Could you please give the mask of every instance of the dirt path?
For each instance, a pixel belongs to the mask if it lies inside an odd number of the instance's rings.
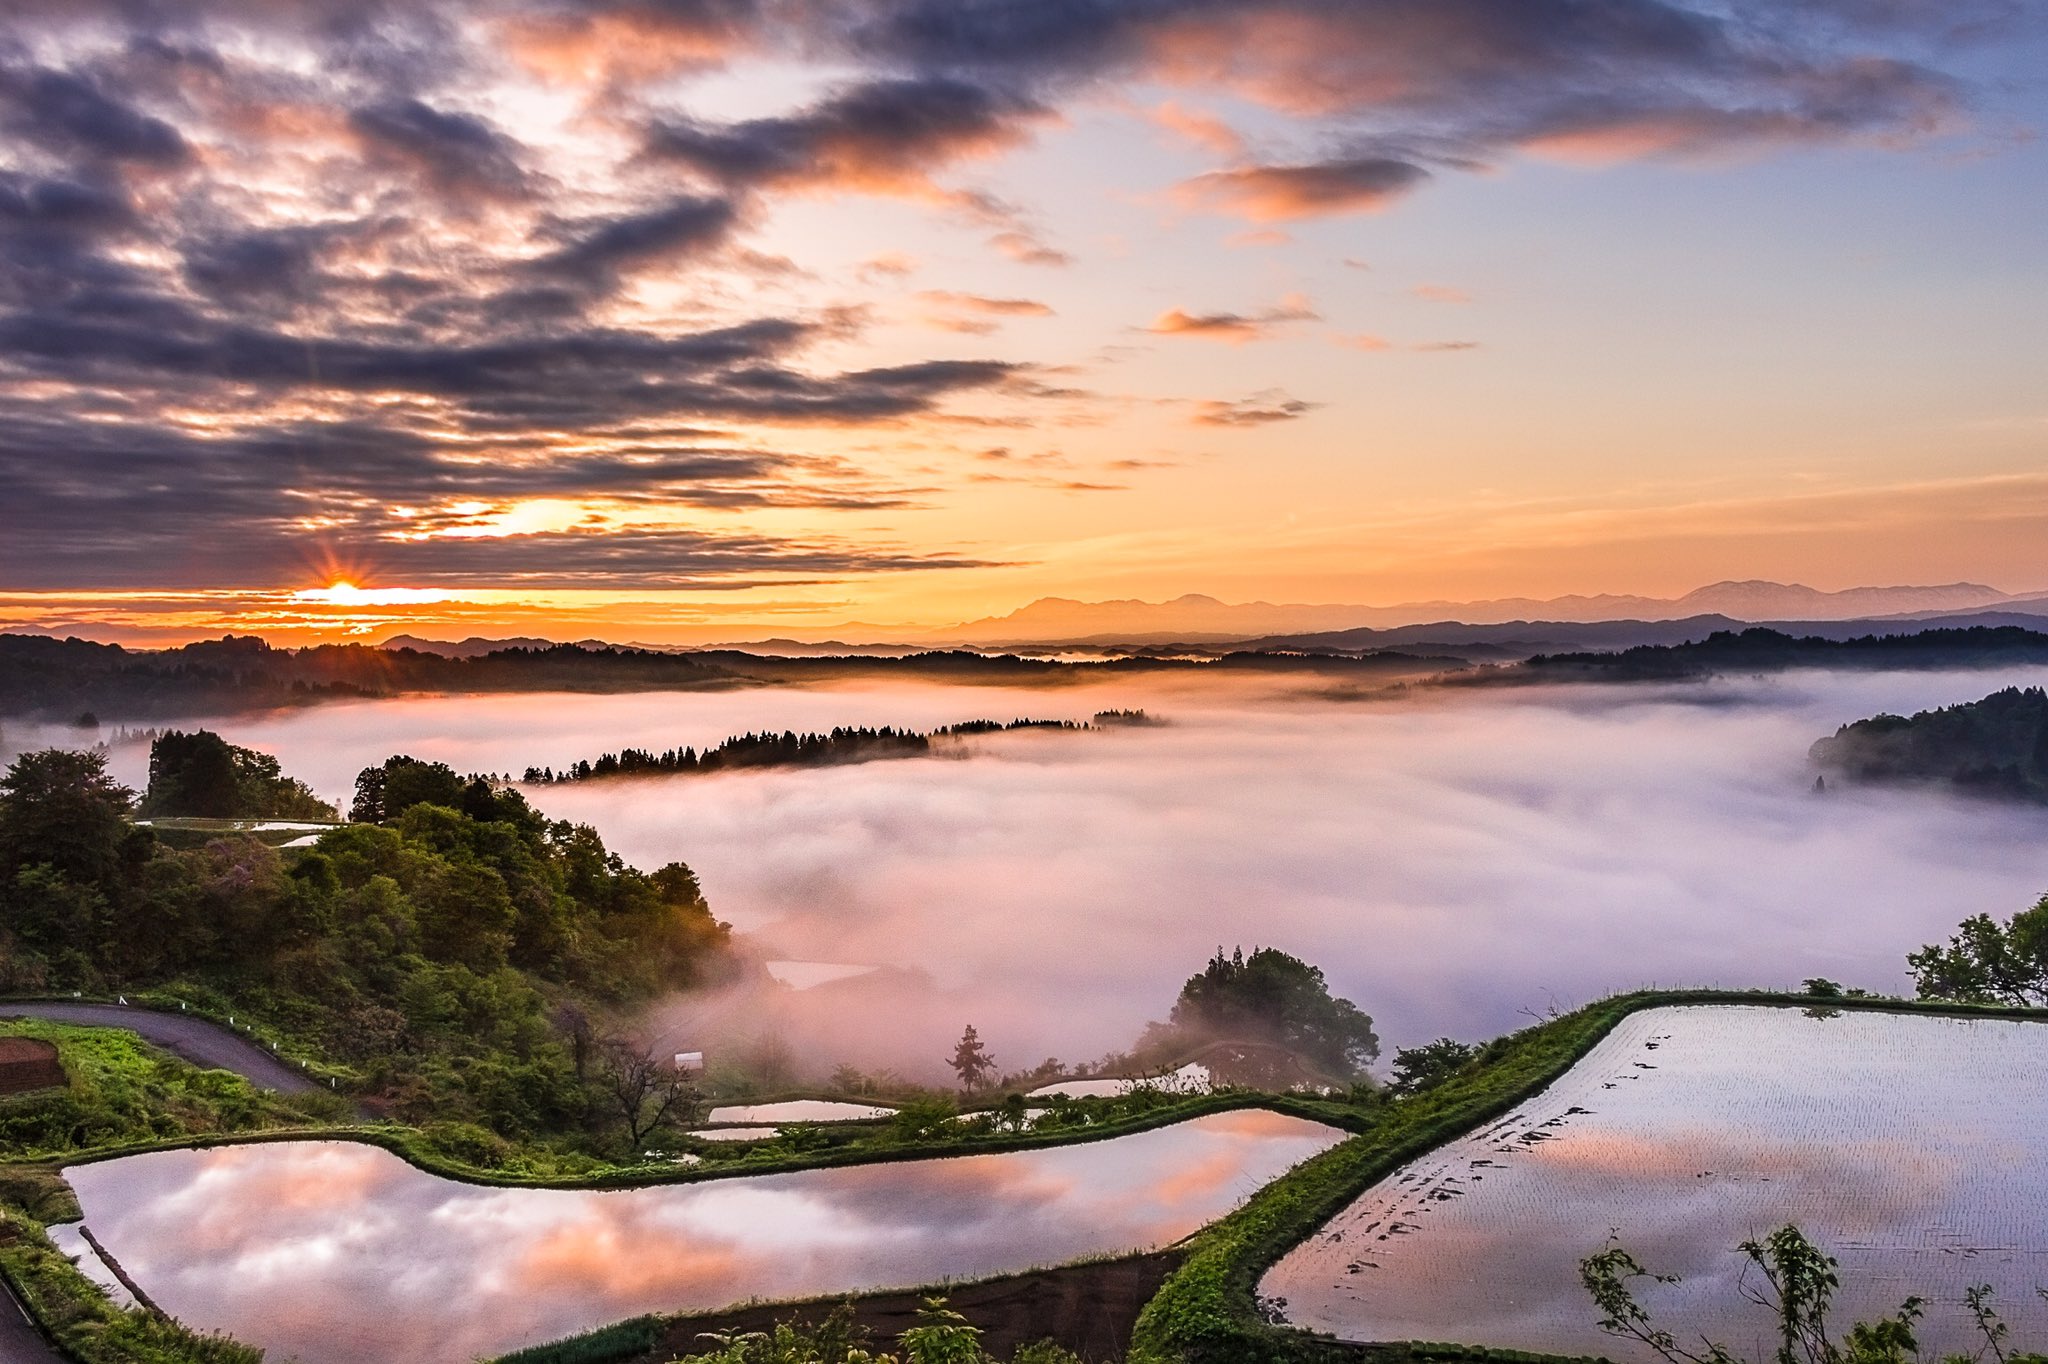
[[[0,1003],[0,1018],[33,1018],[85,1026],[122,1028],[133,1032],[197,1066],[232,1071],[262,1087],[285,1093],[311,1092],[320,1086],[266,1050],[225,1027],[197,1017],[117,1005],[55,1002]]]

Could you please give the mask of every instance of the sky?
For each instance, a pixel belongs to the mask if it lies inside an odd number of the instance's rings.
[[[1375,603],[1591,592],[1673,595],[1721,578],[2048,588],[2047,264],[2038,219],[2048,196],[2048,9],[2017,0],[692,0],[14,0],[0,38],[0,626],[159,642],[253,629],[285,643],[413,630],[669,640],[861,622],[931,626],[1006,611],[1042,595]]]

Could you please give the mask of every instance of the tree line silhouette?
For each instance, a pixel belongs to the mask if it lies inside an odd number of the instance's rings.
[[[931,751],[934,741],[1030,729],[1080,732],[1110,726],[1154,723],[1142,710],[1099,711],[1091,722],[1018,718],[1010,721],[974,720],[922,732],[892,727],[836,727],[828,732],[748,732],[701,751],[689,746],[657,751],[630,747],[589,760],[580,760],[559,770],[549,767],[527,767],[521,780],[528,784],[547,784],[643,775],[687,775],[766,767],[817,766],[924,756]]]

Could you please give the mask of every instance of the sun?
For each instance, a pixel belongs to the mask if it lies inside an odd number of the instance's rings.
[[[430,604],[450,601],[450,594],[441,590],[390,587],[386,588],[363,588],[346,579],[335,579],[326,587],[297,590],[292,595],[292,600],[297,603],[349,608]]]

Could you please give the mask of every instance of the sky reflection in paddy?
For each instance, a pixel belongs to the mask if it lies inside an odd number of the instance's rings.
[[[197,1326],[221,1330],[307,1364],[452,1363],[566,1335],[638,1313],[973,1277],[1170,1243],[1223,1213],[1269,1179],[1339,1139],[1334,1129],[1275,1114],[1245,1110],[1127,1137],[1048,1150],[854,1167],[624,1191],[549,1191],[478,1188],[428,1176],[379,1148],[345,1143],[290,1142],[147,1154],[68,1170],[90,1228],[164,1309]]]
[[[1793,1222],[1840,1259],[1843,1287],[1834,1318],[1841,1325],[1891,1312],[1912,1293],[1929,1299],[1919,1338],[1929,1356],[1978,1346],[1960,1298],[1965,1287],[1988,1282],[2017,1342],[2039,1341],[2048,1330],[2048,1308],[2033,1291],[2048,1282],[2048,1220],[2037,1172],[2048,1153],[2048,1028],[2041,1024],[1849,1012],[1818,1020],[1797,1010],[1723,1007],[1648,1010],[1626,1020],[1564,1078],[1492,1127],[1428,1154],[1373,1188],[1263,1278],[1261,1293],[1286,1299],[1289,1321],[1356,1340],[1426,1339],[1628,1359],[1650,1358],[1601,1333],[1576,1268],[1612,1234],[1652,1272],[1682,1276],[1677,1285],[1643,1287],[1642,1300],[1683,1341],[1708,1333],[1750,1359],[1770,1354],[1769,1318],[1742,1301],[1737,1243]]]

